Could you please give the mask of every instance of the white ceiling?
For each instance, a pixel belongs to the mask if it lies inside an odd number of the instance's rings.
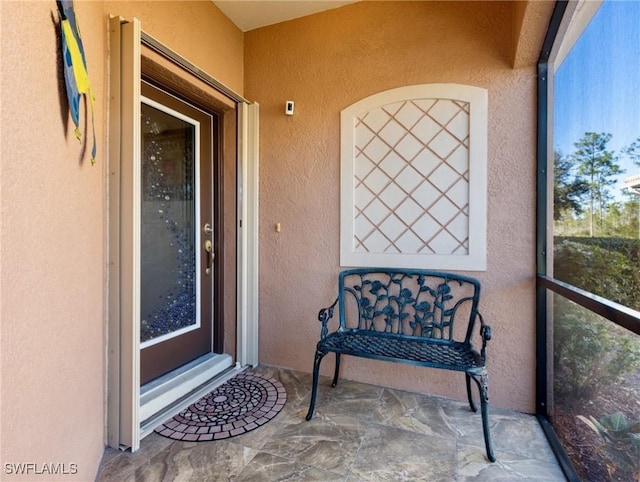
[[[218,7],[228,17],[244,32],[268,25],[273,24],[327,10],[340,7],[347,4],[354,3],[359,0],[344,1],[340,0],[309,1],[305,0],[282,0],[278,1],[268,0],[213,0]]]

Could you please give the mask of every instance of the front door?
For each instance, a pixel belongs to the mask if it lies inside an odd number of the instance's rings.
[[[144,384],[181,366],[213,350],[213,319],[214,242],[213,196],[214,118],[210,114],[183,101],[143,81],[141,109],[141,181],[140,312],[140,383]]]

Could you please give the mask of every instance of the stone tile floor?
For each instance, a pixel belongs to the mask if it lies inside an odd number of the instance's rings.
[[[489,417],[497,462],[491,463],[486,459],[480,414],[471,412],[467,404],[459,401],[423,395],[343,380],[332,390],[329,378],[321,378],[315,416],[311,422],[305,421],[310,395],[311,378],[309,374],[262,366],[256,370],[281,381],[287,392],[287,402],[282,412],[264,426],[240,436],[213,442],[184,442],[171,440],[154,433],[143,439],[140,449],[135,454],[106,449],[96,480],[103,481],[362,481],[565,481],[564,476],[535,417],[514,412],[490,408]]]

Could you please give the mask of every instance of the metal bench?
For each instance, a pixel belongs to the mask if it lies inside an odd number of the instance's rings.
[[[455,274],[415,269],[364,268],[347,270],[340,273],[338,298],[330,307],[321,309],[317,318],[322,324],[320,340],[317,344],[314,361],[312,395],[306,419],[311,420],[315,408],[321,360],[330,352],[337,354],[332,388],[337,385],[342,354],[461,372],[465,374],[468,400],[472,411],[478,411],[471,392],[471,379],[475,382],[479,390],[484,437],[487,456],[490,461],[495,462],[490,436],[488,417],[488,380],[486,366],[486,345],[491,337],[491,330],[478,311],[480,283],[472,278]],[[336,305],[339,311],[339,325],[336,331],[329,333],[328,322],[333,316]],[[479,332],[473,331],[478,318]],[[481,343],[480,351],[473,347]]]

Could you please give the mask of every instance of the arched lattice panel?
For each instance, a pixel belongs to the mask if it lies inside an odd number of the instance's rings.
[[[487,90],[477,87],[454,84],[427,84],[399,88],[376,94],[360,101],[343,110],[341,116],[341,266],[412,267],[458,270],[486,270],[486,226]]]

